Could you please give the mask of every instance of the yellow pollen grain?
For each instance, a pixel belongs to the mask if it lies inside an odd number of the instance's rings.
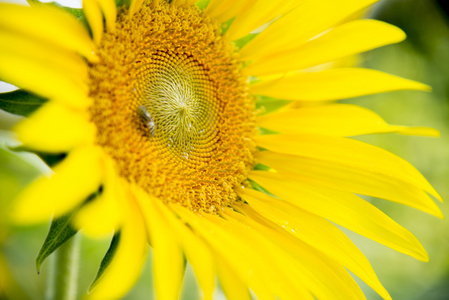
[[[244,184],[249,170],[253,167],[255,146],[251,139],[254,133],[254,103],[248,92],[248,86],[240,71],[241,66],[232,47],[222,39],[219,26],[215,24],[196,7],[171,4],[162,1],[145,3],[131,18],[125,9],[120,12],[114,33],[105,33],[98,51],[100,62],[90,67],[91,93],[94,103],[90,110],[92,120],[98,128],[96,141],[117,163],[121,176],[145,189],[149,193],[168,203],[179,203],[193,211],[204,212],[216,212],[238,199],[235,188]]]

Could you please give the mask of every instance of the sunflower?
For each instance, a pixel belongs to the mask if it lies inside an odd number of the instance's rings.
[[[367,283],[384,299],[391,298],[379,281],[367,259],[336,224],[422,261],[428,261],[427,253],[415,237],[359,195],[365,195],[401,203],[439,217],[441,213],[429,194],[440,200],[440,196],[416,169],[404,160],[386,151],[348,137],[366,134],[393,132],[404,134],[437,135],[432,129],[389,125],[373,112],[355,105],[339,104],[335,100],[397,90],[429,90],[426,85],[370,69],[340,67],[332,62],[375,48],[404,40],[405,34],[394,26],[375,20],[353,20],[352,16],[377,1],[371,0],[232,1],[228,0],[135,0],[130,3],[117,3],[111,0],[85,0],[82,11],[31,1],[31,7],[0,3],[0,78],[18,86],[43,104],[14,130],[25,149],[34,152],[53,164],[54,175],[40,177],[19,195],[12,212],[14,221],[25,224],[70,218],[73,228],[93,238],[115,234],[89,295],[93,299],[119,298],[130,289],[139,276],[149,245],[153,248],[155,287],[159,299],[177,299],[187,259],[192,266],[205,299],[212,299],[216,275],[228,299],[251,299],[251,293],[262,299],[364,299],[364,295],[348,271]]]

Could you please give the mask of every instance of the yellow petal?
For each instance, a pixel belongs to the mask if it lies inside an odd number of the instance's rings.
[[[320,36],[298,47],[281,50],[279,52],[269,54],[269,59],[265,58],[259,60],[249,65],[243,70],[246,74],[259,77],[259,76],[299,70],[318,65],[386,45],[399,42],[405,39],[405,35],[403,31],[392,25],[376,20],[357,20],[339,26]]]
[[[420,90],[429,91],[430,87],[426,85],[410,80],[405,79],[382,72],[374,70],[358,68],[344,68],[340,69],[333,69],[320,72],[315,72],[297,73],[279,78],[274,80],[262,81],[251,86],[253,94],[263,95],[282,99],[308,101],[324,101],[344,99],[367,95],[400,90]]]
[[[259,213],[259,218],[265,217],[293,236],[301,240],[341,264],[365,282],[381,295],[385,299],[390,299],[388,292],[383,288],[370,264],[362,253],[351,241],[345,234],[325,219],[309,213],[284,201],[273,198],[265,194],[249,189],[240,189],[239,194],[253,209]],[[246,215],[253,217],[256,213],[251,211],[247,205],[242,205],[241,208]]]
[[[313,0],[302,0],[297,2],[297,8],[290,13],[282,17],[272,24],[244,47],[240,52],[240,56],[251,61],[272,55],[282,49],[289,49],[298,47],[315,36],[331,28],[355,13],[377,1],[378,0],[341,0],[337,1],[331,0],[323,0],[319,1]]]
[[[23,56],[17,53],[3,52],[0,48],[0,77],[4,80],[12,84],[19,86],[24,89],[40,95],[76,108],[85,108],[91,104],[91,99],[87,97],[88,88],[87,84],[83,81],[83,76],[76,78],[69,74],[65,69],[60,66],[48,65],[38,60],[28,57]]]
[[[211,0],[208,5],[204,12],[210,17],[218,23],[222,23],[228,20],[237,15],[242,11],[244,11],[250,7],[254,2],[247,0],[230,0],[226,1],[218,0]]]
[[[92,32],[93,38],[96,44],[99,45],[103,35],[103,16],[98,3],[97,0],[83,0],[83,11],[89,24],[89,26]]]
[[[229,265],[224,262],[220,259],[217,259],[218,271],[218,277],[222,288],[224,293],[228,299],[251,300],[252,298],[250,295],[248,288],[238,277],[235,273],[229,266]]]
[[[57,103],[49,102],[37,111],[29,118],[25,119],[17,125],[14,129],[23,145],[35,150],[53,153],[59,153],[68,151],[80,145],[92,143],[95,137],[95,128],[93,124],[88,121],[88,117],[82,113],[73,111],[64,107]]]
[[[399,133],[403,135],[408,135],[423,136],[434,137],[438,137],[440,136],[440,132],[436,129],[427,127],[404,127]]]
[[[268,0],[256,0],[250,8],[240,12],[232,23],[227,32],[227,37],[231,40],[236,40],[248,34],[259,27],[272,20],[276,17],[290,11],[294,6],[299,4],[300,1],[296,0],[281,1],[283,2]]]
[[[96,61],[95,51],[95,47],[88,33],[80,22],[70,14],[58,8],[47,6],[37,6],[29,7],[11,4],[0,3],[0,27],[1,31],[5,30],[24,35],[63,47],[76,52],[84,56],[90,61]]]
[[[372,174],[383,176],[389,180],[399,182],[408,183],[424,190],[441,200],[441,197],[428,182],[411,164],[399,157],[389,152],[377,147],[355,140],[344,138],[337,138],[307,135],[283,135],[269,135],[259,136],[255,138],[258,145],[276,152],[298,156],[305,158],[311,158],[325,162],[336,167],[351,168],[367,175]],[[423,199],[424,203],[428,203],[428,209],[437,215],[441,215],[438,209],[433,206],[433,201]],[[403,204],[411,205],[414,203],[411,202]],[[418,209],[424,210],[425,206]]]
[[[131,0],[131,2],[129,10],[129,16],[131,16],[138,11],[143,3],[143,0]],[[158,1],[153,1],[154,6],[156,4],[154,3]]]
[[[175,300],[179,298],[179,294],[184,273],[184,256],[174,231],[170,226],[155,202],[160,201],[137,187],[133,187],[137,199],[141,208],[147,227],[153,250],[153,276],[155,283],[155,287],[157,298],[161,300]]]
[[[293,180],[289,180],[283,176],[267,172],[253,171],[249,177],[269,190],[269,191],[282,199],[310,212],[349,229],[359,234],[385,245],[397,251],[411,256],[419,260],[428,261],[428,255],[417,239],[409,232],[391,219],[378,209],[366,201],[350,193],[329,189],[325,187],[312,185]]]
[[[59,164],[54,169],[54,174],[48,177],[42,177],[38,179],[31,184],[19,195],[13,208],[12,216],[15,222],[26,224],[48,221],[52,215],[58,217],[70,211],[80,204],[99,188],[103,174],[102,165],[100,161],[101,157],[101,149],[94,147],[83,147],[74,150]]]
[[[442,217],[441,211],[429,196],[423,190],[412,183],[406,182],[400,179],[394,178],[385,173],[380,173],[373,171],[350,166],[346,166],[336,163],[310,158],[298,157],[266,151],[258,156],[260,162],[269,166],[277,170],[279,175],[298,180],[357,194],[367,195],[393,201],[413,207],[434,215],[438,217]]]
[[[284,253],[276,253],[281,249],[277,249],[274,243],[266,241],[259,235],[254,235],[243,227],[234,224],[219,217],[210,215],[198,216],[182,208],[173,206],[177,213],[195,230],[204,237],[221,257],[226,264],[235,272],[236,276],[252,289],[259,299],[272,299],[274,294],[278,296],[282,299],[313,299],[308,291],[305,290],[301,280],[294,280],[284,269],[290,269],[288,264],[286,268],[284,259],[290,259],[290,257],[286,257]],[[262,249],[267,251],[262,253],[257,250]]]
[[[110,264],[92,289],[90,294],[86,298],[90,300],[119,299],[126,294],[138,279],[145,261],[148,248],[145,225],[136,203],[129,197],[128,205],[122,208],[123,217],[124,222],[120,231],[120,237],[118,246]]]
[[[12,53],[19,56],[22,56],[24,60],[38,61],[47,66],[51,66],[61,70],[61,74],[64,74],[68,77],[77,79],[81,82],[87,82],[88,68],[83,58],[74,52],[58,46],[53,45],[21,35],[15,33],[10,31],[0,31],[0,49],[1,57],[7,53]],[[0,58],[1,64],[6,64],[5,60]]]
[[[103,161],[105,172],[102,192],[101,195],[83,206],[75,216],[73,222],[76,227],[82,230],[84,234],[92,238],[102,238],[118,230],[122,222],[122,207],[127,204],[123,201],[126,199],[126,190],[122,187],[126,184],[124,180],[118,177],[118,172],[114,168],[113,161],[109,158],[104,157]]]
[[[299,287],[298,281],[304,284],[310,291],[314,295],[319,299],[336,299],[340,297],[347,299],[365,299],[362,292],[359,287],[343,267],[335,262],[327,258],[315,249],[310,247],[299,240],[292,241],[279,232],[252,219],[228,208],[225,211],[224,217],[229,221],[224,224],[228,227],[232,228],[258,249],[263,249],[264,256],[267,264],[279,266],[287,277],[293,281],[294,287],[291,287],[287,290],[280,285],[276,291],[276,295],[281,299],[305,299],[303,294],[294,289]],[[310,295],[305,297],[310,298]]]
[[[433,136],[439,136],[438,131],[430,128],[421,128],[423,127],[410,128],[405,126],[389,125],[382,118],[372,111],[356,105],[346,104],[334,104],[330,105],[322,105],[318,106],[304,107],[297,109],[284,110],[260,116],[257,120],[258,126],[286,134],[308,134],[341,137],[367,134],[395,132],[403,134],[409,134]]]
[[[109,32],[113,32],[115,31],[115,27],[117,14],[117,8],[114,0],[97,0],[98,3],[104,15],[106,21],[106,25]]]
[[[217,254],[217,259],[222,259],[223,263],[228,265],[231,270],[236,274],[236,279],[241,281],[247,286],[251,288],[257,295],[259,299],[272,299],[273,294],[268,286],[267,276],[271,276],[270,270],[266,271],[266,262],[258,254],[252,255],[251,251],[252,247],[246,242],[242,242],[240,236],[233,231],[229,231],[225,228],[218,225],[202,216],[199,216],[184,208],[173,204],[171,208],[190,226],[204,238]]]
[[[204,295],[204,299],[212,299],[215,283],[215,262],[212,256],[212,254],[208,246],[189,228],[184,224],[163,204],[159,201],[153,201],[153,204],[158,208],[162,218],[163,217],[179,241],[188,261],[192,265]]]

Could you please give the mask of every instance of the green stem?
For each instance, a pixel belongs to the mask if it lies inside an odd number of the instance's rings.
[[[53,269],[49,279],[53,283],[48,285],[48,289],[52,290],[47,292],[48,299],[61,300],[76,300],[77,286],[80,239],[77,234],[60,246],[56,253]]]

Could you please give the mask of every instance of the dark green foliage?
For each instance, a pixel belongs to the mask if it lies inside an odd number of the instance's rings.
[[[96,276],[89,288],[90,292],[95,286],[98,280],[102,275],[106,269],[110,264],[114,256],[120,240],[120,231],[114,235],[109,248],[102,260],[100,264],[100,266]]]
[[[36,259],[36,266],[38,273],[41,266],[45,259],[56,250],[63,244],[77,233],[76,229],[72,227],[71,223],[71,219],[72,213],[71,213],[55,219],[54,219],[51,224],[48,234],[40,251]]]
[[[0,93],[0,109],[1,109],[10,113],[23,116],[28,116],[31,114],[48,101],[41,97],[23,90],[17,90],[10,92],[4,93]]]

